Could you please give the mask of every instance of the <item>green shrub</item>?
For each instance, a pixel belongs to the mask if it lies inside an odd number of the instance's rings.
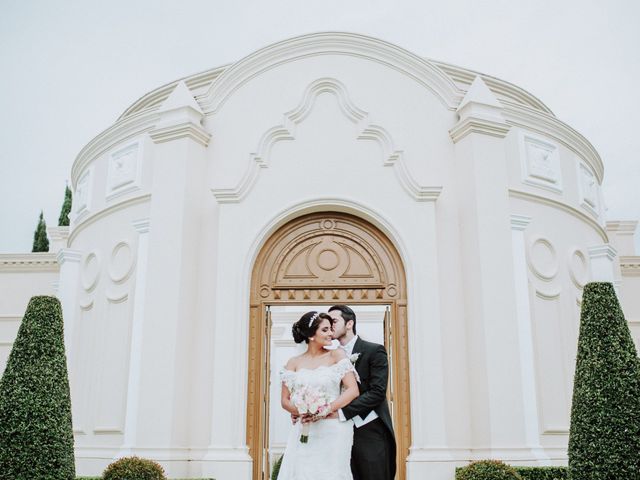
[[[277,480],[277,479],[280,469],[281,464],[283,459],[283,455],[281,455],[276,461],[272,467],[271,480]]]
[[[67,185],[65,189],[65,195],[58,222],[58,226],[69,226],[70,224],[69,214],[70,214],[72,206],[72,193],[71,189]]]
[[[513,467],[523,480],[564,480],[568,479],[568,468],[563,466],[543,466],[541,467]]]
[[[122,458],[110,464],[103,473],[102,480],[167,480],[163,468],[157,463],[151,460],[141,458],[134,456]]]
[[[38,222],[37,227],[34,233],[34,238],[32,248],[32,252],[49,252],[49,241],[47,236],[46,227],[46,223],[43,216],[43,212],[41,211]]]
[[[62,310],[57,298],[37,295],[30,300],[21,324],[0,383],[0,480],[74,480],[75,474],[70,396],[63,336]]]
[[[510,466],[500,461],[494,460],[483,460],[470,463],[469,465],[456,469],[456,480],[522,480],[522,477]]]
[[[573,394],[568,452],[569,460],[569,478],[576,480],[607,480],[611,479],[640,480],[640,362],[612,283],[590,283],[584,287]]]

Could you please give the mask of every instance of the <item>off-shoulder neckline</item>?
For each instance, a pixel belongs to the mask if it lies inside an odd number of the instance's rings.
[[[297,373],[301,371],[313,371],[317,370],[321,368],[331,368],[337,365],[346,360],[350,362],[349,358],[344,358],[330,365],[321,365],[317,367],[313,368],[301,368],[297,370],[290,370],[283,367],[283,370],[286,372],[293,373]]]

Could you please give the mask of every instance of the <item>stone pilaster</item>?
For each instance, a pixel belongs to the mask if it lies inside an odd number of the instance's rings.
[[[203,200],[207,195],[205,175],[205,152],[210,136],[201,125],[204,115],[185,83],[180,81],[159,110],[159,119],[155,127],[149,134],[155,145],[152,152],[153,170],[149,219],[134,225],[139,233],[138,260],[132,336],[132,351],[126,423],[125,448],[135,453],[137,448],[158,448],[158,455],[167,450],[187,445],[190,419],[189,402],[191,375],[191,343],[194,329],[192,323],[196,315],[198,256],[201,220],[199,214]],[[147,224],[154,226],[147,233]]]
[[[508,174],[504,140],[510,128],[502,114],[503,107],[480,77],[476,77],[458,108],[459,122],[449,131],[455,145],[456,174],[460,180],[459,221],[461,232],[461,256],[465,266],[464,285],[464,297],[467,332],[467,344],[471,402],[470,444],[478,455],[489,456],[494,454],[505,460],[514,459],[518,456],[532,458],[525,411],[531,411],[523,397],[529,394],[530,385],[523,383],[522,359],[520,349],[522,330],[519,326],[519,313],[525,316],[523,300],[516,287],[517,275],[523,276],[515,267],[512,225],[508,192]],[[506,445],[511,446],[509,451],[499,451]]]

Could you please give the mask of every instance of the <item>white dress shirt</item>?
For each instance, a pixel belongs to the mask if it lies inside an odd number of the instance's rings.
[[[379,417],[374,410],[371,410],[364,420],[358,415],[354,416],[352,419],[356,428],[359,428],[369,423]],[[348,358],[352,355],[353,349],[358,337],[356,334],[346,345],[339,345],[346,353]],[[346,421],[346,418],[343,413],[342,409],[338,409],[338,414],[341,421]]]

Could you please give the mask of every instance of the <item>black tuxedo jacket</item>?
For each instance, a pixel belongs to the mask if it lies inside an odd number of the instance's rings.
[[[361,382],[358,386],[361,394],[348,405],[341,409],[346,419],[350,419],[358,415],[364,420],[371,410],[375,411],[389,431],[395,444],[392,422],[386,397],[388,378],[388,359],[384,346],[363,340],[358,336],[351,354],[360,354],[354,365]]]

